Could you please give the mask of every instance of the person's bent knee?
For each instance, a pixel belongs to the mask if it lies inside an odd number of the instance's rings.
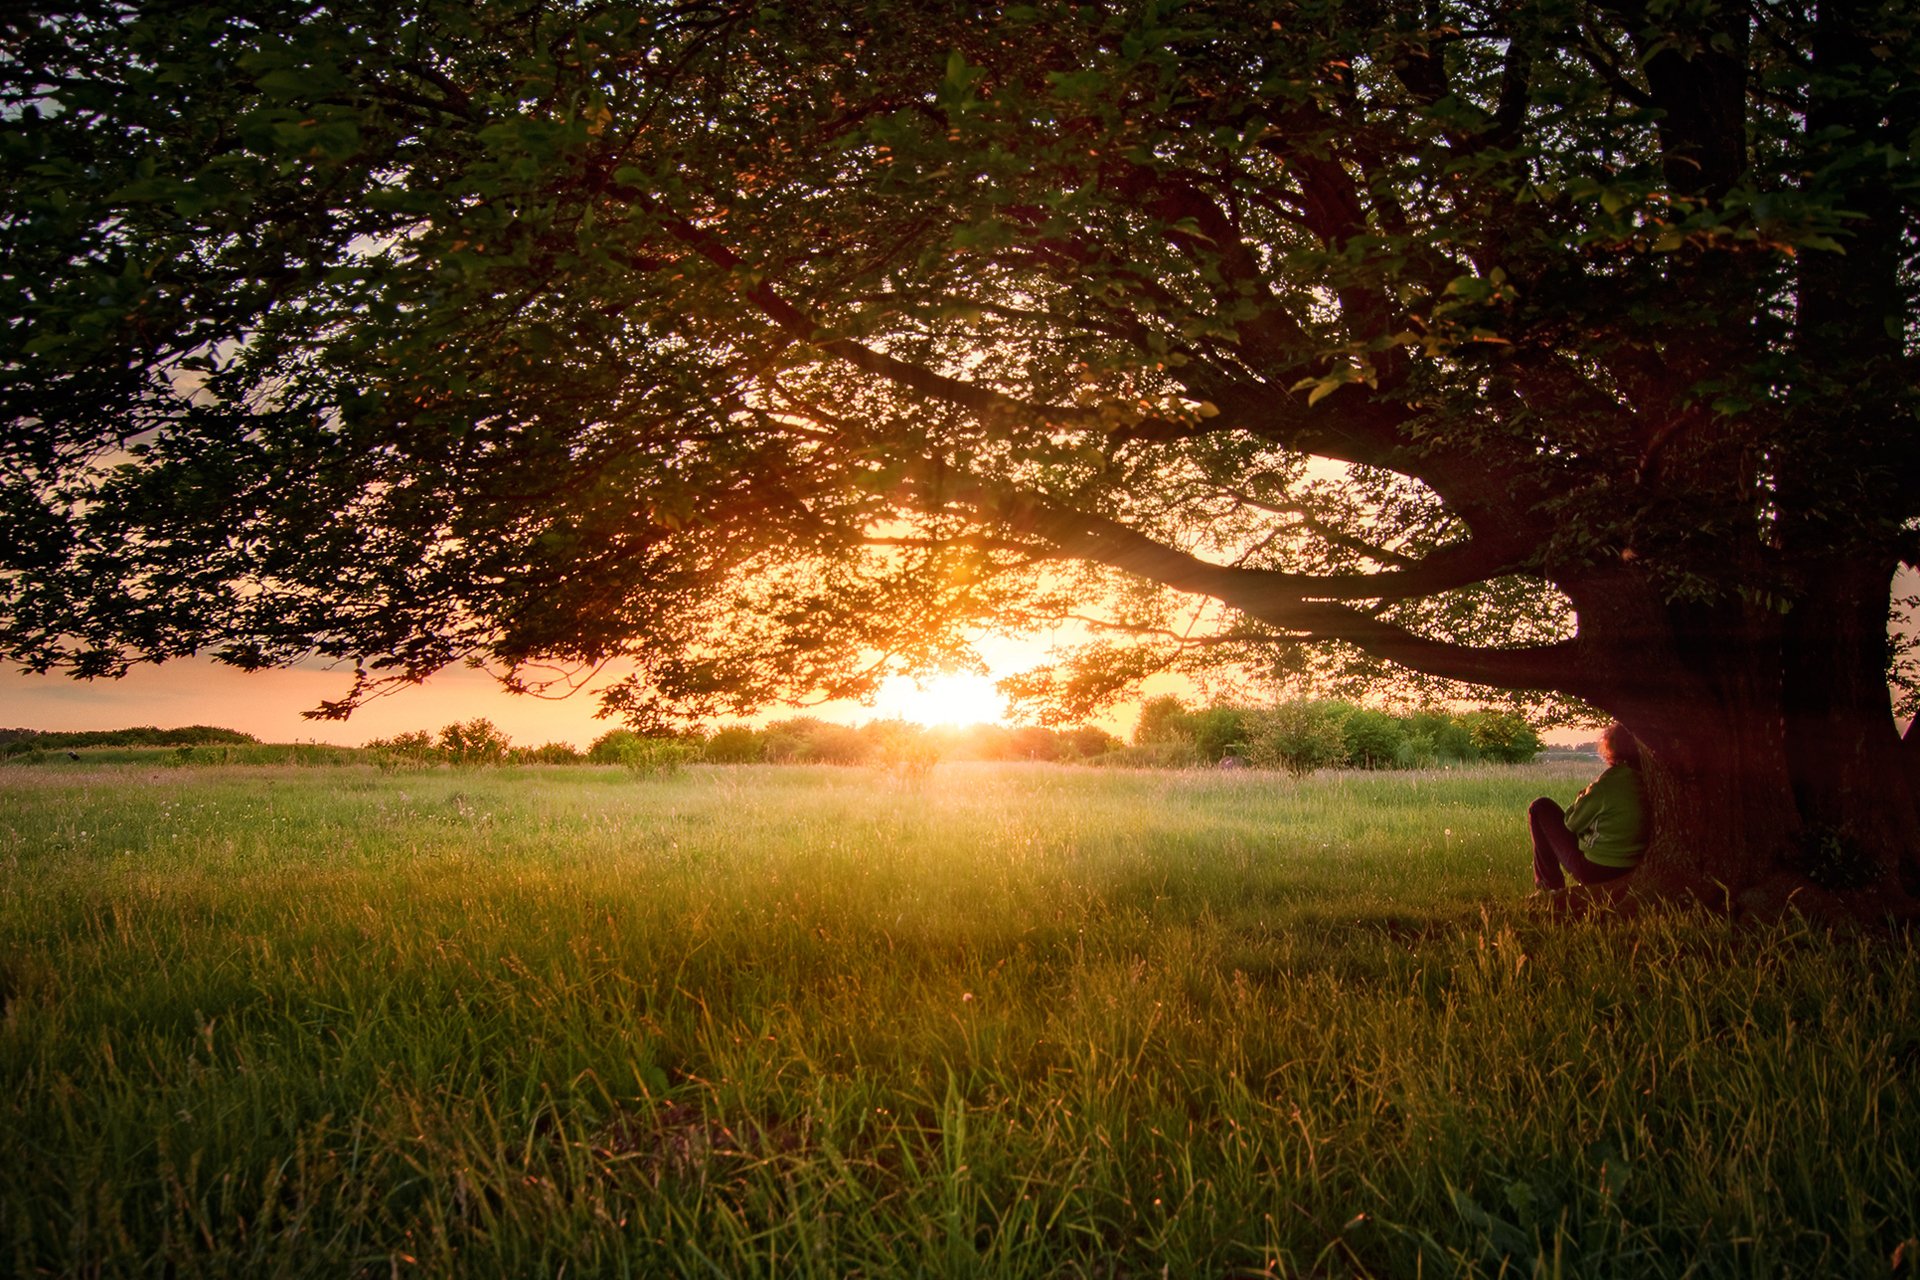
[[[1528,810],[1529,818],[1560,820],[1564,812],[1556,802],[1548,797],[1541,797],[1533,801]]]

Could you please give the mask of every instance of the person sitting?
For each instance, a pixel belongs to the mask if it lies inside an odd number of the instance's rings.
[[[1582,885],[1603,883],[1627,875],[1636,867],[1649,842],[1638,744],[1625,727],[1616,722],[1603,730],[1598,747],[1608,767],[1564,810],[1550,798],[1542,797],[1533,802],[1528,813],[1532,841],[1534,878],[1537,889],[1548,892],[1564,889],[1568,872]]]

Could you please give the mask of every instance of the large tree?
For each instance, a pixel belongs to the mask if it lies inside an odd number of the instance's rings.
[[[929,1],[133,4],[100,1],[10,18],[4,54],[1,646],[27,668],[100,675],[198,650],[250,667],[322,655],[355,662],[361,677],[340,706],[465,658],[496,663],[518,687],[614,657],[634,664],[614,703],[637,718],[702,715],[810,692],[857,693],[890,666],[951,660],[972,627],[1115,609],[1141,647],[1099,647],[1028,689],[1069,699],[1112,688],[1184,646],[1256,657],[1317,644],[1437,679],[1574,697],[1623,719],[1646,745],[1658,838],[1644,883],[1733,895],[1809,873],[1885,908],[1916,890],[1916,769],[1890,706],[1888,620],[1895,573],[1915,556],[1914,230],[1920,51],[1911,3],[1485,0],[969,4]],[[1152,595],[1221,606],[1156,629]]]

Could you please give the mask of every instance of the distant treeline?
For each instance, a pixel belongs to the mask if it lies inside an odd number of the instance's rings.
[[[368,742],[366,749],[382,760],[418,764],[620,764],[642,771],[660,771],[699,761],[716,764],[799,763],[924,768],[943,760],[1077,762],[1116,767],[1185,768],[1239,764],[1306,774],[1322,768],[1420,768],[1478,762],[1525,763],[1540,754],[1544,744],[1523,717],[1507,711],[1425,709],[1398,715],[1337,700],[1298,700],[1265,709],[1219,705],[1190,710],[1178,698],[1162,697],[1144,703],[1130,745],[1099,727],[1048,728],[989,725],[932,728],[894,719],[851,726],[803,716],[756,727],[739,725],[673,737],[646,737],[625,728],[601,734],[584,753],[566,742],[519,748],[484,718]]]
[[[99,731],[51,732],[22,728],[0,728],[0,750],[7,755],[19,755],[35,750],[75,749],[85,747],[159,747],[256,744],[260,740],[251,734],[214,726],[192,725],[165,729],[149,726]]]
[[[379,762],[407,765],[618,764],[642,771],[670,770],[686,763],[874,765],[915,770],[943,760],[1076,762],[1115,767],[1186,768],[1239,764],[1303,774],[1325,768],[1421,768],[1472,762],[1524,763],[1543,752],[1542,740],[1520,715],[1505,711],[1427,709],[1399,715],[1338,700],[1297,700],[1262,709],[1224,705],[1189,708],[1177,697],[1159,697],[1143,704],[1130,744],[1099,727],[1011,727],[990,724],[930,728],[906,721],[881,720],[854,727],[807,716],[661,739],[618,728],[598,736],[585,752],[564,741],[519,747],[486,718],[369,741],[361,751]],[[195,725],[170,729],[145,726],[109,731],[59,732],[0,728],[0,755],[38,759],[38,752],[87,748],[176,748],[185,762],[192,747],[258,745],[255,736],[215,726]],[[328,749],[344,761],[357,755],[351,748]]]
[[[1460,711],[1429,708],[1398,715],[1340,700],[1293,700],[1267,709],[1219,705],[1190,710],[1178,697],[1164,696],[1143,703],[1129,753],[1141,763],[1168,766],[1221,763],[1230,760],[1302,774],[1325,768],[1421,768],[1473,762],[1524,763],[1536,758],[1545,745],[1525,719],[1516,713],[1487,709]]]
[[[875,721],[856,727],[800,716],[759,727],[735,726],[670,738],[648,738],[627,729],[615,729],[599,736],[584,753],[564,742],[519,748],[485,719],[445,726],[436,734],[418,731],[367,742],[366,750],[397,761],[464,764],[569,763],[620,764],[639,769],[660,769],[697,761],[721,764],[782,763],[924,766],[939,760],[1086,760],[1108,755],[1123,745],[1114,735],[1093,726],[1061,730],[980,725],[963,728],[929,728],[900,720]]]

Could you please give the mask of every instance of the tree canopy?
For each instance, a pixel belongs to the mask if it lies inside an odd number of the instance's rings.
[[[363,673],[341,704],[467,658],[499,664],[517,687],[617,657],[635,665],[613,704],[639,720],[709,716],[808,693],[859,694],[891,668],[964,657],[968,629],[1098,613],[1118,629],[1022,692],[1081,708],[1185,653],[1298,664],[1314,645],[1436,679],[1570,695],[1625,719],[1647,746],[1671,864],[1698,882],[1750,883],[1830,835],[1871,849],[1882,896],[1912,874],[1913,773],[1893,728],[1886,629],[1894,573],[1915,558],[1914,221],[1919,43],[1912,4],[1648,2],[1192,3],[527,3],[66,5],[13,19],[3,78],[0,648],[28,668],[93,675],[199,650],[248,667],[330,655]]]

